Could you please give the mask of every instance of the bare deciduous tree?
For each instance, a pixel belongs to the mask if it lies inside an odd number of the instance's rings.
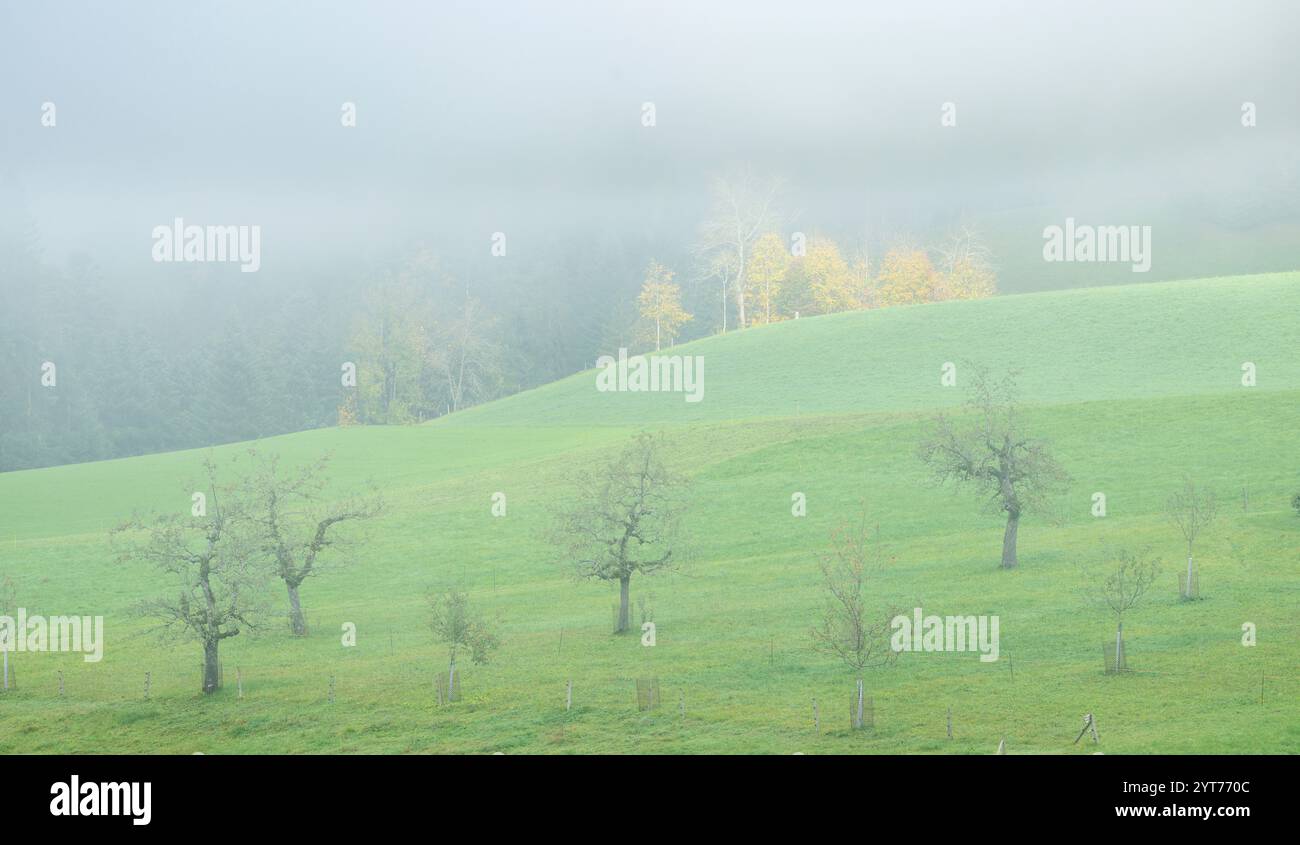
[[[697,286],[703,284],[718,284],[720,293],[720,330],[725,334],[728,327],[728,292],[736,275],[735,257],[719,250],[711,252],[697,244],[696,249],[696,274],[694,280]]]
[[[281,472],[278,454],[263,455],[255,450],[248,450],[251,467],[242,492],[246,499],[249,518],[257,528],[261,549],[271,562],[277,577],[284,582],[288,596],[291,629],[295,636],[305,636],[309,631],[300,601],[300,587],[306,579],[319,573],[320,556],[327,551],[337,559],[345,558],[351,542],[337,535],[337,526],[344,522],[370,519],[382,513],[383,505],[379,498],[354,496],[329,503],[323,497],[327,456],[290,472]]]
[[[260,564],[259,539],[235,486],[219,484],[216,464],[210,457],[204,464],[207,483],[207,513],[202,516],[175,513],[156,515],[152,519],[132,518],[112,532],[119,562],[146,561],[177,582],[175,596],[141,603],[139,613],[161,620],[162,631],[201,642],[204,654],[203,693],[214,693],[219,683],[219,643],[258,626],[266,610],[261,600],[266,572]]]
[[[1085,597],[1091,604],[1107,609],[1115,615],[1117,623],[1115,642],[1115,664],[1117,672],[1123,665],[1123,622],[1125,613],[1137,605],[1157,577],[1160,569],[1160,560],[1151,558],[1147,550],[1115,549],[1107,554],[1107,571],[1103,574],[1089,574],[1084,591]]]
[[[742,328],[746,326],[746,276],[754,242],[766,231],[779,228],[780,222],[777,205],[782,183],[776,179],[760,179],[749,168],[742,168],[729,175],[715,177],[711,183],[712,205],[709,215],[701,226],[695,251],[706,276],[720,278],[723,285],[723,332],[726,328],[725,296],[729,285],[735,297],[738,325]]]
[[[429,594],[430,613],[430,626],[436,641],[447,645],[449,654],[448,692],[454,689],[457,667],[457,659],[460,651],[468,649],[473,664],[482,665],[487,663],[491,653],[499,647],[498,637],[487,621],[471,612],[467,594],[453,589],[443,593]]]
[[[940,268],[949,270],[964,263],[972,263],[983,266],[992,265],[992,252],[976,227],[967,221],[963,220],[950,230],[944,243],[938,250]]]
[[[866,508],[856,526],[842,526],[831,533],[831,549],[821,555],[819,563],[826,595],[822,615],[811,633],[814,650],[837,658],[854,671],[860,672],[869,667],[890,665],[898,658],[890,645],[891,620],[900,613],[897,607],[885,605],[874,592],[874,582],[884,569],[886,560],[879,543],[878,528],[873,537],[867,529]],[[863,719],[863,680],[858,680],[853,726],[860,729]]]
[[[1070,478],[1052,455],[1047,442],[1029,435],[1024,429],[1015,400],[1015,374],[1011,373],[998,380],[993,380],[984,368],[967,363],[965,377],[970,385],[965,417],[957,417],[944,413],[936,418],[932,432],[921,444],[920,457],[931,467],[939,481],[972,486],[986,495],[989,507],[1006,515],[1001,567],[1007,569],[1016,567],[1018,526],[1023,512],[1044,506],[1052,495],[1064,489]]]
[[[580,578],[619,582],[620,601],[616,633],[628,630],[630,580],[635,573],[648,574],[674,565],[680,558],[680,549],[674,549],[686,480],[668,468],[663,458],[667,448],[665,438],[642,432],[616,456],[592,472],[580,474],[576,480],[578,488],[573,504],[559,514],[553,540],[561,547]]]
[[[969,223],[963,222],[950,232],[946,241],[938,248],[938,271],[933,295],[936,300],[977,298],[992,295],[996,289],[996,273],[994,268],[992,252],[977,229]]]
[[[448,410],[454,412],[464,407],[490,398],[499,387],[501,379],[501,350],[490,334],[494,323],[480,301],[467,294],[454,314],[439,331],[433,343],[432,360],[446,397]]]
[[[1193,587],[1194,570],[1193,557],[1194,545],[1197,538],[1214,520],[1217,514],[1217,505],[1213,491],[1199,488],[1190,477],[1185,477],[1183,488],[1170,496],[1166,504],[1167,517],[1178,528],[1186,543],[1187,557],[1186,583],[1184,587],[1184,599],[1190,599],[1194,596]]]

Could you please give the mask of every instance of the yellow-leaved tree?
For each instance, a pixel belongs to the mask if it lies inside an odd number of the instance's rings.
[[[825,314],[858,309],[864,306],[864,291],[858,289],[857,279],[834,241],[827,237],[817,236],[809,240],[803,262],[803,272],[806,279],[813,313]]]
[[[928,255],[921,249],[892,249],[884,256],[876,282],[876,295],[880,305],[885,306],[919,303],[935,300],[937,291],[938,275]]]
[[[937,299],[972,299],[990,297],[996,293],[996,276],[991,268],[975,263],[967,258],[956,262],[942,272]]]
[[[652,259],[648,266],[642,288],[638,298],[638,304],[641,316],[649,323],[654,323],[655,351],[661,350],[663,339],[672,342],[682,324],[692,319],[691,315],[684,310],[680,302],[681,288],[672,281],[675,273]]]
[[[428,293],[428,280],[433,271],[430,264],[413,262],[369,289],[364,296],[362,309],[355,319],[347,345],[356,362],[356,386],[350,393],[353,403],[349,411],[351,419],[366,424],[405,424],[419,421],[433,415],[434,405],[424,389],[435,319],[433,303]]]
[[[790,266],[791,257],[780,234],[770,232],[762,235],[754,242],[745,281],[747,287],[746,300],[752,304],[748,316],[750,325],[766,324],[782,318],[776,304]]]

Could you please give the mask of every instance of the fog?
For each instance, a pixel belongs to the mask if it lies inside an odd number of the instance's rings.
[[[285,309],[286,322],[325,321],[331,373],[367,283],[422,248],[500,318],[528,372],[507,379],[517,389],[589,366],[637,293],[648,260],[664,261],[686,285],[687,307],[717,316],[716,287],[697,286],[692,247],[709,207],[711,178],[741,168],[782,181],[780,233],[824,234],[876,258],[894,243],[929,244],[960,223],[977,229],[990,247],[999,293],[1293,269],[1300,265],[1299,10],[1290,2],[1171,2],[1071,5],[1028,2],[788,3],[27,3],[0,6],[0,235],[69,280],[69,293],[89,315],[76,333],[195,336],[197,325],[214,334],[252,331],[236,311]],[[1094,224],[1151,226],[1154,242],[1151,271],[1135,278],[1129,267],[1044,263],[1043,230],[1068,218]],[[150,232],[179,218],[197,225],[260,226],[261,256],[257,274],[155,262]],[[23,371],[71,326],[26,296],[38,287],[29,264],[6,259],[0,287],[23,322],[6,354]],[[494,232],[509,236],[509,252],[500,262],[489,253]],[[87,291],[117,305],[113,314],[85,303]],[[288,291],[315,299],[313,307],[288,305]],[[718,327],[697,318],[688,329],[697,337]],[[542,330],[557,335],[538,364]],[[321,297],[336,301],[332,315],[318,316]]]
[[[988,215],[1030,208],[1136,216],[1238,202],[1243,193],[1285,192],[1255,224],[1296,219],[1300,121],[1295,88],[1300,17],[1292,3],[1098,3],[1071,9],[1043,3],[735,3],[458,3],[6,5],[0,17],[4,169],[21,187],[51,259],[83,249],[109,267],[146,259],[149,228],[178,215],[205,221],[259,223],[266,229],[267,274],[330,251],[366,256],[414,235],[455,242],[476,232],[506,231],[525,243],[534,231],[594,226],[688,238],[703,208],[707,175],[739,161],[787,178],[803,226],[849,231],[866,225],[921,229],[959,214]],[[47,100],[58,107],[57,130],[40,126],[38,107]],[[1245,100],[1257,105],[1258,125],[1244,131],[1239,114]],[[340,128],[340,105],[356,103],[356,129]],[[955,103],[957,126],[940,127],[940,107]],[[642,102],[655,103],[656,126],[641,126]]]

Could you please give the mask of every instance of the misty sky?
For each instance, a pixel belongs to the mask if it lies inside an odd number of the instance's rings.
[[[850,232],[873,226],[923,230],[963,214],[1016,220],[1011,250],[1033,255],[1043,224],[1069,214],[1120,223],[1192,216],[1225,204],[1249,205],[1251,227],[1300,222],[1299,6],[1292,2],[601,3],[4,3],[0,4],[0,191],[20,186],[50,260],[85,250],[110,269],[148,267],[151,227],[180,215],[196,223],[260,224],[265,273],[324,255],[379,256],[391,245],[426,235],[450,250],[488,247],[489,232],[506,231],[516,252],[553,231],[634,232],[687,240],[705,209],[708,175],[741,161],[788,179],[799,229]],[[1245,130],[1239,121],[1244,100],[1257,104],[1258,126]],[[356,102],[358,127],[340,127],[340,106]],[[941,103],[956,103],[957,127],[940,127]],[[57,105],[57,128],[38,122],[45,100]],[[655,103],[657,126],[641,126],[641,103]]]

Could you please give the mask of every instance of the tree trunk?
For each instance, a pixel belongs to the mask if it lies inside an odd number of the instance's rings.
[[[856,709],[853,724],[853,729],[863,729],[864,688],[864,684],[862,679],[857,680],[856,701]]]
[[[290,607],[290,617],[293,636],[307,636],[307,625],[301,608],[298,585],[286,583]]]
[[[621,633],[626,631],[629,626],[629,598],[630,576],[625,576],[620,579],[620,601],[618,619],[616,629],[616,633]]]
[[[746,268],[745,241],[743,233],[738,230],[737,234],[738,256],[738,262],[736,282],[736,298],[738,314],[737,328],[742,330],[747,327],[744,279]]]
[[[1117,630],[1115,648],[1115,665],[1117,674],[1121,670],[1123,657],[1122,648],[1122,620],[1117,623]]]
[[[1190,600],[1193,596],[1193,558],[1189,550],[1187,566],[1187,572],[1185,588],[1185,598]]]
[[[1004,535],[1001,568],[1006,569],[1016,568],[1017,564],[1017,550],[1016,552],[1019,513],[1009,513]]]
[[[219,667],[218,652],[219,640],[212,639],[204,643],[204,674],[203,693],[208,694],[215,692],[218,687],[219,679]]]
[[[723,334],[727,334],[727,276],[723,275]],[[27,416],[31,416],[31,388],[27,389]]]

